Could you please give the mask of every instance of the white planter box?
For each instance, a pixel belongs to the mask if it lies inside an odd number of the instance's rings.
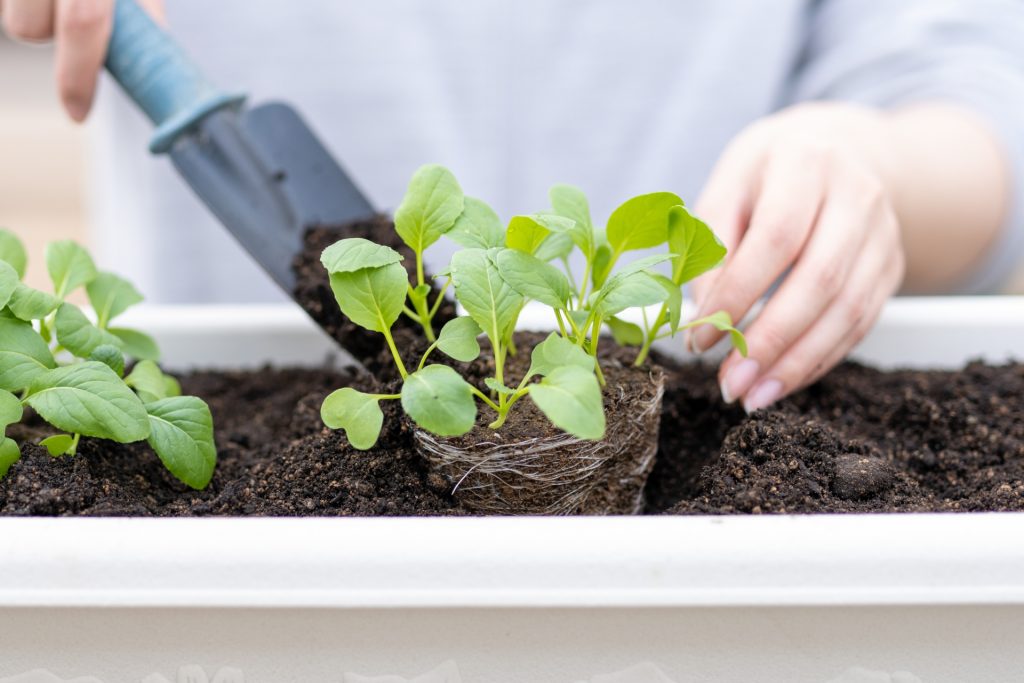
[[[1024,514],[528,519],[0,519],[0,683],[179,681],[191,683],[382,682],[676,683],[1017,681],[1024,677]],[[951,366],[977,356],[996,361],[1024,351],[1024,300],[906,300],[892,303],[859,356],[882,365]],[[134,321],[157,334],[172,367],[253,365],[263,361],[315,363],[332,347],[299,313],[287,308],[141,310]]]

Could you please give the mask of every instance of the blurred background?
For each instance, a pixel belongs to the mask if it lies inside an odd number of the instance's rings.
[[[145,275],[182,263],[194,263],[200,252],[235,249],[223,230],[203,231],[202,246],[181,238],[176,230],[167,234],[140,232],[139,238],[159,241],[159,249],[150,249],[157,262],[146,262],[147,255],[124,239],[144,217],[128,208],[106,215],[90,202],[89,178],[103,178],[106,182],[96,183],[111,193],[102,204],[109,208],[133,203],[117,201],[121,196],[147,197],[158,212],[164,195],[187,192],[164,161],[150,161],[142,143],[123,153],[132,155],[113,160],[90,154],[90,147],[109,142],[111,136],[135,137],[145,141],[149,127],[106,82],[97,106],[107,112],[116,104],[129,113],[107,117],[105,124],[94,116],[83,127],[70,122],[59,105],[52,77],[53,56],[51,47],[16,44],[0,34],[0,226],[15,230],[28,244],[31,260],[27,281],[35,287],[49,287],[42,258],[45,243],[57,239],[75,239],[93,248],[101,268],[117,270],[131,279],[148,295],[152,289]],[[325,104],[318,109],[318,92],[304,93],[314,127],[324,133],[329,148],[346,150],[343,159],[352,168],[375,167],[372,160],[359,158],[359,149],[371,149],[376,145],[352,145],[352,137],[380,136],[382,143],[403,126],[384,124],[371,131],[358,131],[332,120],[337,110]],[[248,263],[241,264],[249,277],[234,277],[235,269],[203,268],[189,276],[194,290],[225,292],[229,301],[273,299],[283,300],[280,293]],[[236,82],[240,73],[250,80],[244,84],[257,101],[282,93],[258,81],[264,71],[273,71],[274,60],[256,73],[244,51],[219,57],[237,61],[215,76],[219,82]],[[387,179],[368,183],[371,189],[385,187],[382,196],[399,196],[415,163],[410,158],[397,161]],[[430,158],[462,168],[467,164],[443,157],[455,148],[446,137],[428,158],[412,150],[416,159]],[[182,216],[179,227],[210,221],[195,202],[194,213]],[[111,171],[112,163],[131,170],[132,187],[125,187]],[[1005,288],[1006,293],[1024,293],[1024,270]],[[286,75],[270,73],[267,82],[287,82]],[[468,175],[480,176],[494,170],[485,166]],[[203,44],[185,45],[191,50],[202,52]],[[335,74],[349,82],[356,74]],[[387,208],[387,200],[371,196],[381,206]],[[324,91],[333,90],[327,81],[320,86]],[[110,235],[118,236],[112,249]],[[300,99],[284,92],[287,99]]]
[[[25,240],[30,250],[29,285],[50,289],[42,259],[43,248],[47,241],[69,238],[88,242],[86,194],[86,134],[83,128],[70,122],[59,105],[52,78],[52,49],[45,47],[16,44],[0,34],[0,227],[10,228]]]

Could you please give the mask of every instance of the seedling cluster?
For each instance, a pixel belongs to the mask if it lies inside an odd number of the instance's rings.
[[[344,430],[352,446],[364,450],[376,444],[384,421],[380,400],[400,400],[405,413],[422,428],[439,436],[460,436],[470,431],[476,422],[478,400],[495,414],[490,428],[501,428],[514,405],[527,395],[555,426],[582,439],[602,439],[606,428],[602,397],[603,373],[597,359],[600,332],[606,325],[620,344],[638,346],[636,365],[644,363],[653,342],[686,328],[708,323],[730,334],[734,344],[745,354],[744,338],[724,312],[683,324],[681,285],[720,264],[727,251],[706,224],[688,212],[679,196],[665,192],[641,195],[625,202],[612,213],[604,230],[593,225],[586,196],[573,186],[557,185],[550,192],[550,211],[513,217],[506,226],[484,201],[465,196],[451,171],[433,164],[417,170],[395,215],[395,231],[416,256],[415,284],[411,284],[399,252],[360,238],[344,239],[324,250],[321,259],[342,312],[357,325],[383,334],[402,379],[400,394],[367,394],[348,387],[331,393],[322,405],[322,418],[329,427]],[[516,352],[513,335],[519,315],[529,300],[549,308],[558,330],[533,349],[528,372],[516,384],[508,385],[505,369],[509,355]],[[463,363],[476,359],[481,353],[478,336],[486,336],[494,356],[494,375],[485,379],[486,392],[471,384],[448,365],[426,363],[435,350]],[[419,324],[429,345],[415,368],[406,367],[393,339],[392,328],[402,314]],[[444,236],[461,246],[439,277],[444,282],[431,303],[431,288],[424,274],[424,252]],[[447,290],[451,287],[467,316],[448,321],[435,336],[432,322]],[[656,314],[639,325],[618,318],[625,309],[660,306]],[[582,277],[575,280],[569,264],[574,249],[582,253],[585,265]],[[664,254],[642,257],[620,266],[625,253],[662,247]],[[670,261],[668,275],[651,269]]]
[[[48,244],[45,257],[54,292],[36,290],[23,282],[27,261],[26,249],[13,233],[0,229],[0,478],[21,457],[20,446],[6,435],[6,428],[21,421],[26,404],[59,432],[40,441],[52,456],[75,455],[82,435],[124,443],[146,440],[172,475],[194,489],[204,489],[211,479],[216,460],[212,419],[208,406],[199,398],[181,395],[179,383],[158,368],[159,349],[152,337],[134,329],[112,326],[112,321],[143,298],[131,283],[111,273],[98,271],[87,251],[74,242],[64,241]],[[83,286],[95,314],[95,323],[66,297]],[[126,357],[138,361],[125,377]]]

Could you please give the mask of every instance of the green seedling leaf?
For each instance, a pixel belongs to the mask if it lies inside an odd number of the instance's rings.
[[[6,475],[10,468],[19,460],[21,455],[19,445],[12,439],[5,437],[0,438],[0,480]]]
[[[144,403],[149,403],[180,394],[180,386],[172,394],[174,387],[167,382],[167,377],[154,361],[144,360],[137,363],[130,374],[124,380],[125,384],[134,389]]]
[[[405,243],[417,253],[422,253],[452,228],[464,209],[464,198],[462,190],[451,172],[439,165],[425,165],[415,172],[402,202],[395,212],[395,224],[396,230]]]
[[[459,436],[471,431],[476,421],[477,409],[471,386],[451,367],[439,365],[430,365],[408,376],[403,385],[401,393],[401,402],[404,410],[420,427],[439,436]]]
[[[55,295],[62,300],[71,292],[95,278],[97,273],[93,260],[85,249],[73,241],[60,241],[51,243],[46,247],[45,256],[47,268],[54,287]]]
[[[74,444],[74,439],[71,435],[65,434],[57,434],[43,439],[38,443],[45,448],[51,457],[58,457],[67,454]]]
[[[148,415],[149,430],[148,443],[171,474],[193,489],[202,490],[210,483],[216,463],[217,454],[214,438],[212,417],[208,405],[196,396],[178,396],[145,404],[145,410]]]
[[[465,249],[454,254],[451,263],[452,276],[458,300],[487,336],[494,342],[501,339],[504,332],[513,326],[524,301],[523,297],[503,279],[492,257],[502,250]]]
[[[711,315],[691,321],[681,327],[681,329],[687,329],[696,327],[706,324],[710,324],[720,331],[729,333],[730,339],[733,346],[745,357],[748,351],[745,338],[741,331],[737,329],[733,326],[731,317],[726,311],[720,311]]]
[[[551,333],[548,338],[534,347],[531,357],[531,364],[526,377],[550,374],[560,367],[574,366],[587,371],[593,373],[596,361],[580,347],[561,337],[556,333]]]
[[[572,221],[572,227],[568,230],[568,234],[576,246],[589,258],[593,255],[596,245],[594,231],[587,199],[583,192],[575,187],[567,185],[555,185],[549,192],[549,196],[553,209],[556,214]]]
[[[22,405],[18,398],[13,394],[7,391],[0,390],[0,433],[2,435],[7,426],[18,423],[22,419],[23,413]]]
[[[606,319],[605,322],[609,328],[616,343],[622,346],[638,346],[644,343],[644,333],[642,328],[637,325],[612,316]]]
[[[504,246],[505,241],[505,230],[497,214],[484,202],[478,199],[466,196],[464,200],[464,210],[453,226],[445,235],[463,247],[487,249]]]
[[[502,278],[520,294],[528,299],[535,300],[556,309],[564,309],[571,293],[570,285],[565,275],[556,268],[535,257],[516,249],[502,249],[495,252],[494,261]]]
[[[107,366],[95,361],[86,361],[78,364],[49,370],[34,379],[29,389],[29,395],[26,400],[47,422],[61,430],[125,443],[143,440],[149,436],[150,429],[146,411],[138,396]]]
[[[637,196],[628,200],[618,207],[609,218],[607,226],[607,238],[614,252],[620,254],[626,251],[656,247],[666,242],[668,238],[668,212],[673,207],[684,203],[675,193],[659,192]]]
[[[339,241],[326,248],[321,255],[321,262],[329,274],[353,272],[366,268],[376,268],[402,262],[403,258],[397,251],[362,238],[347,238]]]
[[[575,366],[563,366],[555,369],[540,382],[529,386],[529,395],[533,401],[555,426],[581,439],[598,440],[604,437],[606,424],[600,385],[592,369],[588,370]]]
[[[109,367],[120,377],[124,377],[125,365],[124,355],[118,347],[113,345],[103,344],[94,349],[88,359],[101,362]]]
[[[599,245],[595,251],[592,273],[592,280],[595,290],[603,287],[609,275],[612,264],[611,260],[612,254],[610,247],[607,245]]]
[[[12,232],[6,229],[0,228],[0,260],[9,264],[17,273],[19,279],[24,278],[26,271],[28,258],[26,249],[20,239]]]
[[[324,401],[321,408],[321,416],[324,423],[331,429],[343,429],[352,447],[361,450],[367,450],[376,444],[383,425],[383,413],[379,405],[379,397],[363,393],[347,387],[332,392]]]
[[[493,377],[488,377],[483,381],[488,388],[497,393],[509,396],[514,394],[515,390],[506,386]]]
[[[140,360],[148,360],[157,361],[160,357],[160,352],[156,340],[144,333],[130,328],[108,328],[108,332],[120,340],[122,350],[128,356]]]
[[[167,397],[176,397],[182,395],[181,385],[175,377],[165,374],[164,379],[165,386],[164,389],[164,395]]]
[[[573,242],[567,233],[552,233],[543,241],[534,254],[535,257],[544,262],[549,262],[553,260],[567,258],[573,249]]]
[[[40,320],[52,313],[61,303],[60,299],[46,292],[29,287],[23,283],[19,283],[7,303],[10,311],[18,318],[25,321]]]
[[[672,334],[675,334],[678,330],[680,325],[682,312],[682,302],[683,298],[682,285],[675,282],[671,279],[659,274],[649,273],[665,290],[668,296],[666,301],[669,312],[669,321]]]
[[[510,221],[506,233],[506,247],[533,255],[547,238],[551,234],[550,230],[538,221],[536,216],[527,216],[523,215],[513,217]]]
[[[453,359],[464,362],[470,362],[479,356],[481,351],[477,338],[482,332],[480,326],[471,317],[458,317],[447,322],[441,330],[437,340],[437,348]]]
[[[97,316],[97,326],[102,329],[106,328],[111,321],[130,307],[143,301],[143,297],[130,282],[112,273],[100,272],[85,285],[89,301]]]
[[[690,213],[685,207],[680,205],[672,207],[669,212],[668,233],[669,250],[679,256],[673,264],[672,281],[681,285],[720,265],[727,252],[726,248],[710,228],[702,221]]]
[[[81,310],[73,304],[65,302],[60,305],[55,316],[55,330],[58,342],[75,356],[81,358],[88,358],[96,348],[102,345],[120,346],[119,338],[108,332],[92,324]]]
[[[639,271],[627,275],[620,279],[616,278],[614,282],[610,281],[595,296],[594,307],[599,308],[603,316],[614,315],[629,308],[640,307],[664,302],[670,294],[656,281],[652,275],[644,271]]]
[[[46,343],[28,322],[6,318],[0,318],[0,389],[13,392],[21,391],[30,386],[34,379],[57,366],[52,354]]]
[[[4,261],[0,260],[0,309],[4,308],[8,303],[16,289],[20,284],[20,278],[14,267]]]
[[[408,276],[404,267],[397,262],[377,268],[366,268],[353,272],[333,273],[330,277],[330,284],[343,313],[356,324],[369,330],[379,332],[389,330],[402,312],[408,286]]]

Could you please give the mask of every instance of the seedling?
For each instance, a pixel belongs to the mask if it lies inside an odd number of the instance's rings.
[[[449,170],[430,164],[416,171],[395,217],[396,231],[416,255],[416,287],[411,286],[399,252],[360,238],[344,239],[324,250],[322,260],[341,311],[356,324],[383,335],[402,379],[399,394],[368,394],[347,387],[330,394],[322,405],[321,416],[329,428],[343,429],[354,448],[367,449],[377,443],[384,419],[379,401],[399,399],[406,414],[422,428],[439,436],[461,436],[476,424],[478,401],[496,414],[489,427],[500,429],[515,404],[527,395],[555,426],[582,439],[602,439],[606,428],[602,399],[603,373],[597,358],[600,332],[606,324],[620,343],[639,346],[636,365],[644,363],[653,342],[688,327],[709,323],[730,333],[734,344],[745,354],[743,338],[725,313],[682,324],[682,284],[720,264],[726,250],[709,228],[686,210],[681,199],[672,193],[647,194],[628,200],[611,215],[606,230],[594,229],[585,195],[576,188],[560,185],[551,190],[552,211],[512,217],[506,227],[486,203],[465,195]],[[513,336],[519,316],[528,300],[549,308],[559,329],[533,349],[527,374],[510,387],[505,370],[509,355],[516,353]],[[481,351],[477,338],[482,334],[488,339],[494,358],[494,375],[485,379],[486,392],[466,381],[449,365],[426,363],[435,350],[463,363],[476,359]],[[423,251],[444,235],[461,246],[443,273],[444,284],[433,303],[428,302],[430,287],[425,281]],[[410,372],[396,346],[391,329],[402,314],[421,324],[429,346]],[[449,321],[435,337],[431,324],[445,292],[453,285],[456,300],[469,315]],[[640,327],[617,317],[628,308],[661,306],[651,322]],[[626,252],[667,246],[667,253],[638,259],[616,268]],[[582,252],[586,269],[577,283],[568,264],[574,248]],[[650,270],[656,265],[671,262],[670,276]]]
[[[71,240],[51,243],[46,249],[46,266],[53,284],[53,293],[37,290],[22,282],[27,262],[26,251],[14,233],[0,229],[0,430],[20,421],[26,404],[60,432],[40,441],[52,456],[75,455],[82,435],[124,443],[146,440],[173,476],[197,490],[208,486],[216,461],[212,419],[208,406],[199,398],[181,395],[180,385],[156,365],[160,353],[154,339],[139,331],[110,325],[123,312],[143,299],[131,283],[111,273],[98,271],[87,251]],[[0,431],[0,477],[21,457],[19,445]],[[82,286],[96,315],[93,322],[80,308],[65,299]],[[137,361],[131,372],[125,377],[126,356]]]

